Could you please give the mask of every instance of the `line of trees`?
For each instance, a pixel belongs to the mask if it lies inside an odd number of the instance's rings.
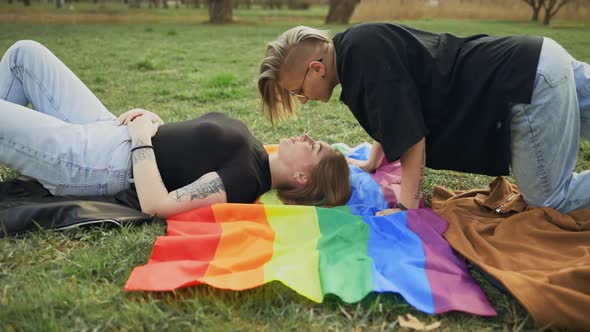
[[[122,3],[127,4],[131,8],[139,8],[144,1],[147,1],[149,7],[163,7],[168,8],[170,1],[177,7],[181,5],[199,8],[203,5],[208,7],[209,19],[210,23],[222,24],[231,22],[233,19],[233,9],[237,7],[242,6],[249,9],[254,4],[260,5],[264,8],[276,9],[280,9],[284,6],[290,9],[309,9],[312,3],[325,3],[329,4],[329,10],[325,20],[325,24],[348,24],[353,14],[355,9],[361,0],[121,0]],[[550,24],[551,19],[565,6],[574,1],[570,0],[513,0],[516,1],[522,1],[531,7],[532,11],[531,21],[539,21],[541,12],[544,14],[542,23],[546,25]],[[63,8],[66,2],[77,2],[80,0],[47,0],[55,2],[57,8]],[[90,0],[94,3],[100,3],[101,7],[104,7],[107,0]],[[437,5],[446,0],[428,0],[431,5]],[[25,6],[29,6],[32,0],[22,0]],[[581,1],[590,4],[590,0],[577,0],[576,3]],[[9,4],[19,0],[7,0]],[[406,0],[402,0],[399,5],[403,6]]]
[[[326,24],[347,24],[350,20],[355,8],[361,0],[329,0],[329,11],[325,19]],[[236,3],[236,0],[208,0],[209,12],[209,21],[212,23],[227,23],[232,21],[233,9]],[[289,9],[308,9],[310,6],[310,2],[305,0],[288,0],[287,3]],[[263,0],[261,5],[271,8],[281,8],[283,3],[279,0]],[[249,8],[252,0],[248,0],[247,8]]]
[[[354,11],[360,0],[329,0],[329,11],[325,21],[328,24],[347,24],[350,20]],[[212,23],[227,23],[232,21],[233,11],[233,7],[237,4],[236,0],[208,0],[209,12],[209,21]],[[310,2],[305,0],[288,0],[287,3],[289,9],[308,9],[310,6]],[[283,3],[279,0],[263,0],[261,5],[271,8],[276,8],[280,9]],[[251,0],[247,0],[248,2],[247,8],[249,8],[251,4]]]

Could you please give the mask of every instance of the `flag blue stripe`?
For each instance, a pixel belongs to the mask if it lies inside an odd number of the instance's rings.
[[[372,261],[372,279],[373,291],[380,292],[393,292],[398,293],[409,303],[420,310],[429,313],[435,313],[432,290],[425,271],[426,259],[421,240],[415,233],[408,228],[405,211],[382,217],[373,217],[376,211],[389,208],[379,184],[375,182],[371,176],[357,167],[351,167],[351,180],[353,188],[353,194],[347,205],[353,213],[362,217],[369,227],[369,234],[367,252]],[[367,159],[371,148],[364,146],[347,155],[357,159]]]

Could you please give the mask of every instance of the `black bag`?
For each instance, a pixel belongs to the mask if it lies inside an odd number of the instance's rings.
[[[77,226],[114,224],[119,226],[154,220],[150,216],[141,212],[138,198],[135,190],[129,189],[112,196],[54,196],[37,181],[33,179],[23,178],[16,178],[8,181],[0,182],[0,238],[40,229],[65,229]]]

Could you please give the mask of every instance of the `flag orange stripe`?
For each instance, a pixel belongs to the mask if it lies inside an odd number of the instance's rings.
[[[214,258],[210,263],[205,274],[199,281],[221,288],[232,289],[247,289],[264,284],[264,266],[272,257],[273,250],[274,232],[268,223],[264,206],[247,204],[224,204],[222,205],[214,205],[212,209],[215,219],[221,221],[221,238]]]

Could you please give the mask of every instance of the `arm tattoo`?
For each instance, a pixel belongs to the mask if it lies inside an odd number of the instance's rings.
[[[134,142],[136,143],[132,145],[132,148],[139,146],[146,145],[146,143],[139,138],[138,138],[136,142]]]
[[[155,160],[155,155],[154,157],[153,149],[143,148],[145,149],[140,149],[133,151],[132,156],[133,166],[141,161],[151,159],[151,160]],[[146,145],[147,144],[140,139],[136,139],[138,140],[133,144],[132,148],[144,145]]]
[[[186,186],[176,190],[176,196],[175,200],[180,201],[185,197],[188,197],[190,201],[197,199],[206,199],[209,195],[226,191],[221,180],[219,177],[216,177],[212,179],[200,179]]]
[[[133,165],[137,165],[140,162],[144,160],[155,160],[155,156],[153,150],[154,149],[143,148],[145,149],[140,149],[133,151]]]

